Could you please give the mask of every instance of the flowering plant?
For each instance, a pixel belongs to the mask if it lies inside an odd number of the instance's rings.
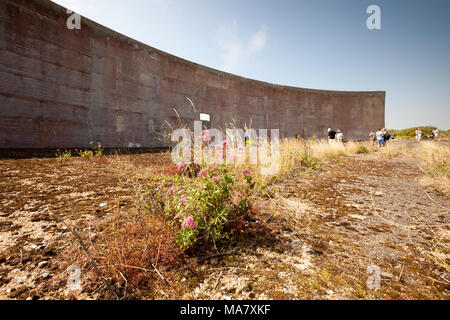
[[[153,208],[152,212],[164,215],[169,225],[177,231],[177,241],[184,250],[189,248],[198,242],[205,244],[216,244],[219,240],[229,238],[230,228],[230,221],[234,221],[247,214],[250,209],[248,184],[244,187],[248,190],[240,190],[233,172],[227,166],[223,165],[218,168],[201,169],[196,176],[188,176],[180,175],[172,177],[161,176],[151,185],[151,189],[144,193],[144,200],[147,204],[147,208]],[[246,171],[246,179],[251,179],[250,171]]]

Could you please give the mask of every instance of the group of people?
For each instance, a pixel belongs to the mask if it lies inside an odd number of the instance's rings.
[[[328,128],[328,139],[329,143],[339,142],[343,143],[344,141],[344,135],[342,131],[338,129],[337,131],[333,130],[332,128]]]
[[[372,131],[371,131],[369,135],[369,139],[373,144],[377,144],[380,148],[381,147],[385,146],[387,141],[393,138],[393,136],[388,133],[386,129],[387,128],[383,128],[376,132]],[[440,131],[436,128],[434,128],[432,132],[428,137],[431,141],[438,137]],[[421,141],[422,140],[422,136],[423,134],[421,128],[417,128],[415,132],[417,141]]]
[[[428,135],[429,140],[433,140],[438,137],[439,134],[439,130],[436,128],[434,128],[429,136]],[[417,141],[421,141],[422,139],[422,133],[423,135],[421,128],[417,128],[415,132]]]
[[[388,133],[386,128],[382,128],[375,132],[372,130],[369,135],[369,139],[375,146],[375,144],[380,147],[384,147],[388,140],[394,139],[394,136]],[[328,128],[328,135],[327,133],[329,143],[344,142],[344,135],[342,131],[338,129],[336,131],[332,128]],[[440,131],[435,127],[432,132],[428,137],[431,141],[438,137]],[[416,140],[419,141],[422,139],[422,130],[418,127],[415,132],[416,134]]]
[[[371,131],[369,135],[369,139],[373,144],[377,144],[379,147],[383,147],[385,146],[387,141],[391,139],[391,135],[387,132],[386,128],[383,128],[377,131],[378,132]]]

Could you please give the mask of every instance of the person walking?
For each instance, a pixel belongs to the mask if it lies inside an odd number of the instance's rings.
[[[439,132],[438,128],[435,128],[433,131],[434,138],[437,138],[439,134]]]
[[[383,144],[386,145],[386,143],[389,139],[390,141],[390,134],[388,133],[386,128],[383,128],[384,135],[383,138]]]
[[[372,130],[369,135],[369,140],[371,144],[371,145],[375,145],[376,143],[376,135],[374,131]]]
[[[416,139],[417,141],[421,141],[422,137],[422,130],[419,128],[417,128],[415,132],[416,134]]]
[[[380,130],[376,132],[376,137],[378,145],[380,148],[383,147],[384,143],[384,134],[383,129],[380,129]]]
[[[369,136],[369,140],[371,145],[373,145],[373,146],[377,144],[377,136],[373,130],[371,132],[370,130]]]
[[[338,129],[336,133],[336,141],[342,143],[344,140],[344,135],[341,130]]]

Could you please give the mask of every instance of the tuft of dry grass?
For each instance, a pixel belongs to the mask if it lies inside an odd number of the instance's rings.
[[[359,154],[366,154],[375,152],[378,148],[367,142],[357,142],[351,141],[344,143],[329,143],[328,140],[286,138],[280,140],[280,156],[277,177],[284,177],[296,170],[309,171],[320,168],[322,162],[331,161],[340,161],[342,157]],[[271,177],[264,176],[259,174],[264,166],[259,164],[255,165],[241,165],[237,166],[237,172],[246,166],[251,168],[254,173],[260,176],[261,179],[269,181]],[[271,149],[270,143],[268,149]]]
[[[425,175],[421,180],[422,185],[426,187],[432,187],[435,189],[448,195],[450,194],[450,143],[448,142],[433,143],[424,141],[420,143],[416,156],[423,162],[420,166]]]
[[[440,141],[426,141],[416,142],[413,144],[405,144],[389,143],[384,147],[379,149],[377,153],[378,156],[383,159],[390,159],[401,156],[405,156],[416,159],[418,160],[418,164],[424,175],[421,179],[421,183],[424,187],[428,187],[443,193],[447,195],[450,194],[450,142],[446,140],[442,140]]]
[[[340,143],[330,143],[327,141],[322,140],[320,141],[309,141],[308,146],[314,155],[320,159],[327,160],[331,160],[338,159],[341,157],[345,156],[349,153],[346,148],[346,144]]]
[[[419,148],[420,152],[418,152],[419,157],[427,163],[432,165],[439,164],[445,161],[449,161],[450,157],[450,142],[444,142],[436,143],[429,141],[424,141],[420,143]]]
[[[413,144],[405,144],[389,143],[384,147],[379,149],[377,153],[378,156],[383,159],[390,159],[401,156],[406,156],[412,158],[417,159],[419,167],[423,171],[424,175],[421,179],[421,183],[424,187],[428,187],[443,193],[447,195],[450,194],[450,142],[446,140],[439,141],[426,141],[416,142]]]
[[[376,148],[370,144],[365,142],[359,142],[351,141],[344,143],[330,143],[324,140],[318,141],[310,140],[308,144],[314,155],[320,159],[325,160],[332,160],[339,159],[342,157],[362,153],[370,153],[376,151]],[[363,152],[360,150],[364,150]]]
[[[378,153],[379,157],[386,159],[389,159],[404,155],[410,155],[411,153],[411,149],[406,145],[400,145],[391,143],[387,143],[384,147],[380,148],[379,147]]]
[[[275,177],[281,178],[286,176],[297,170],[309,172],[319,168],[323,162],[330,161],[340,161],[342,157],[364,153],[370,153],[376,151],[376,147],[364,142],[363,143],[350,141],[345,143],[330,143],[326,140],[285,138],[280,140],[279,150],[278,170]],[[269,166],[259,163],[255,165],[242,164],[235,167],[237,173],[245,167],[248,167],[263,180],[270,181],[273,177],[261,175],[261,168]],[[271,150],[270,142],[267,150]],[[247,150],[248,153],[248,145]]]

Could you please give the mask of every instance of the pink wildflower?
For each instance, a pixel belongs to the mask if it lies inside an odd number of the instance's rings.
[[[225,139],[222,143],[223,146],[226,146],[227,145],[227,141]]]
[[[244,196],[240,193],[237,193],[237,197],[241,198]]]
[[[246,169],[242,172],[246,175],[250,175],[251,173],[249,169]]]
[[[169,196],[170,195],[174,195],[175,193],[175,192],[174,188],[170,188],[168,191]]]
[[[188,216],[190,217],[186,218],[182,224],[182,227],[186,228],[190,227],[194,229],[197,229],[198,228],[197,223],[196,225],[192,216]]]
[[[216,176],[215,176],[211,178],[213,179],[212,180],[216,182],[220,179]]]
[[[178,171],[179,171],[186,166],[185,165],[183,162],[179,162],[181,163],[178,163],[177,167]]]
[[[197,189],[201,189],[202,188],[201,184],[198,184],[196,185]]]
[[[185,204],[187,200],[185,199],[187,198],[184,198],[180,199],[180,204],[183,205]]]
[[[201,169],[199,173],[198,172],[198,177],[206,177],[207,175],[207,173],[205,169]]]

